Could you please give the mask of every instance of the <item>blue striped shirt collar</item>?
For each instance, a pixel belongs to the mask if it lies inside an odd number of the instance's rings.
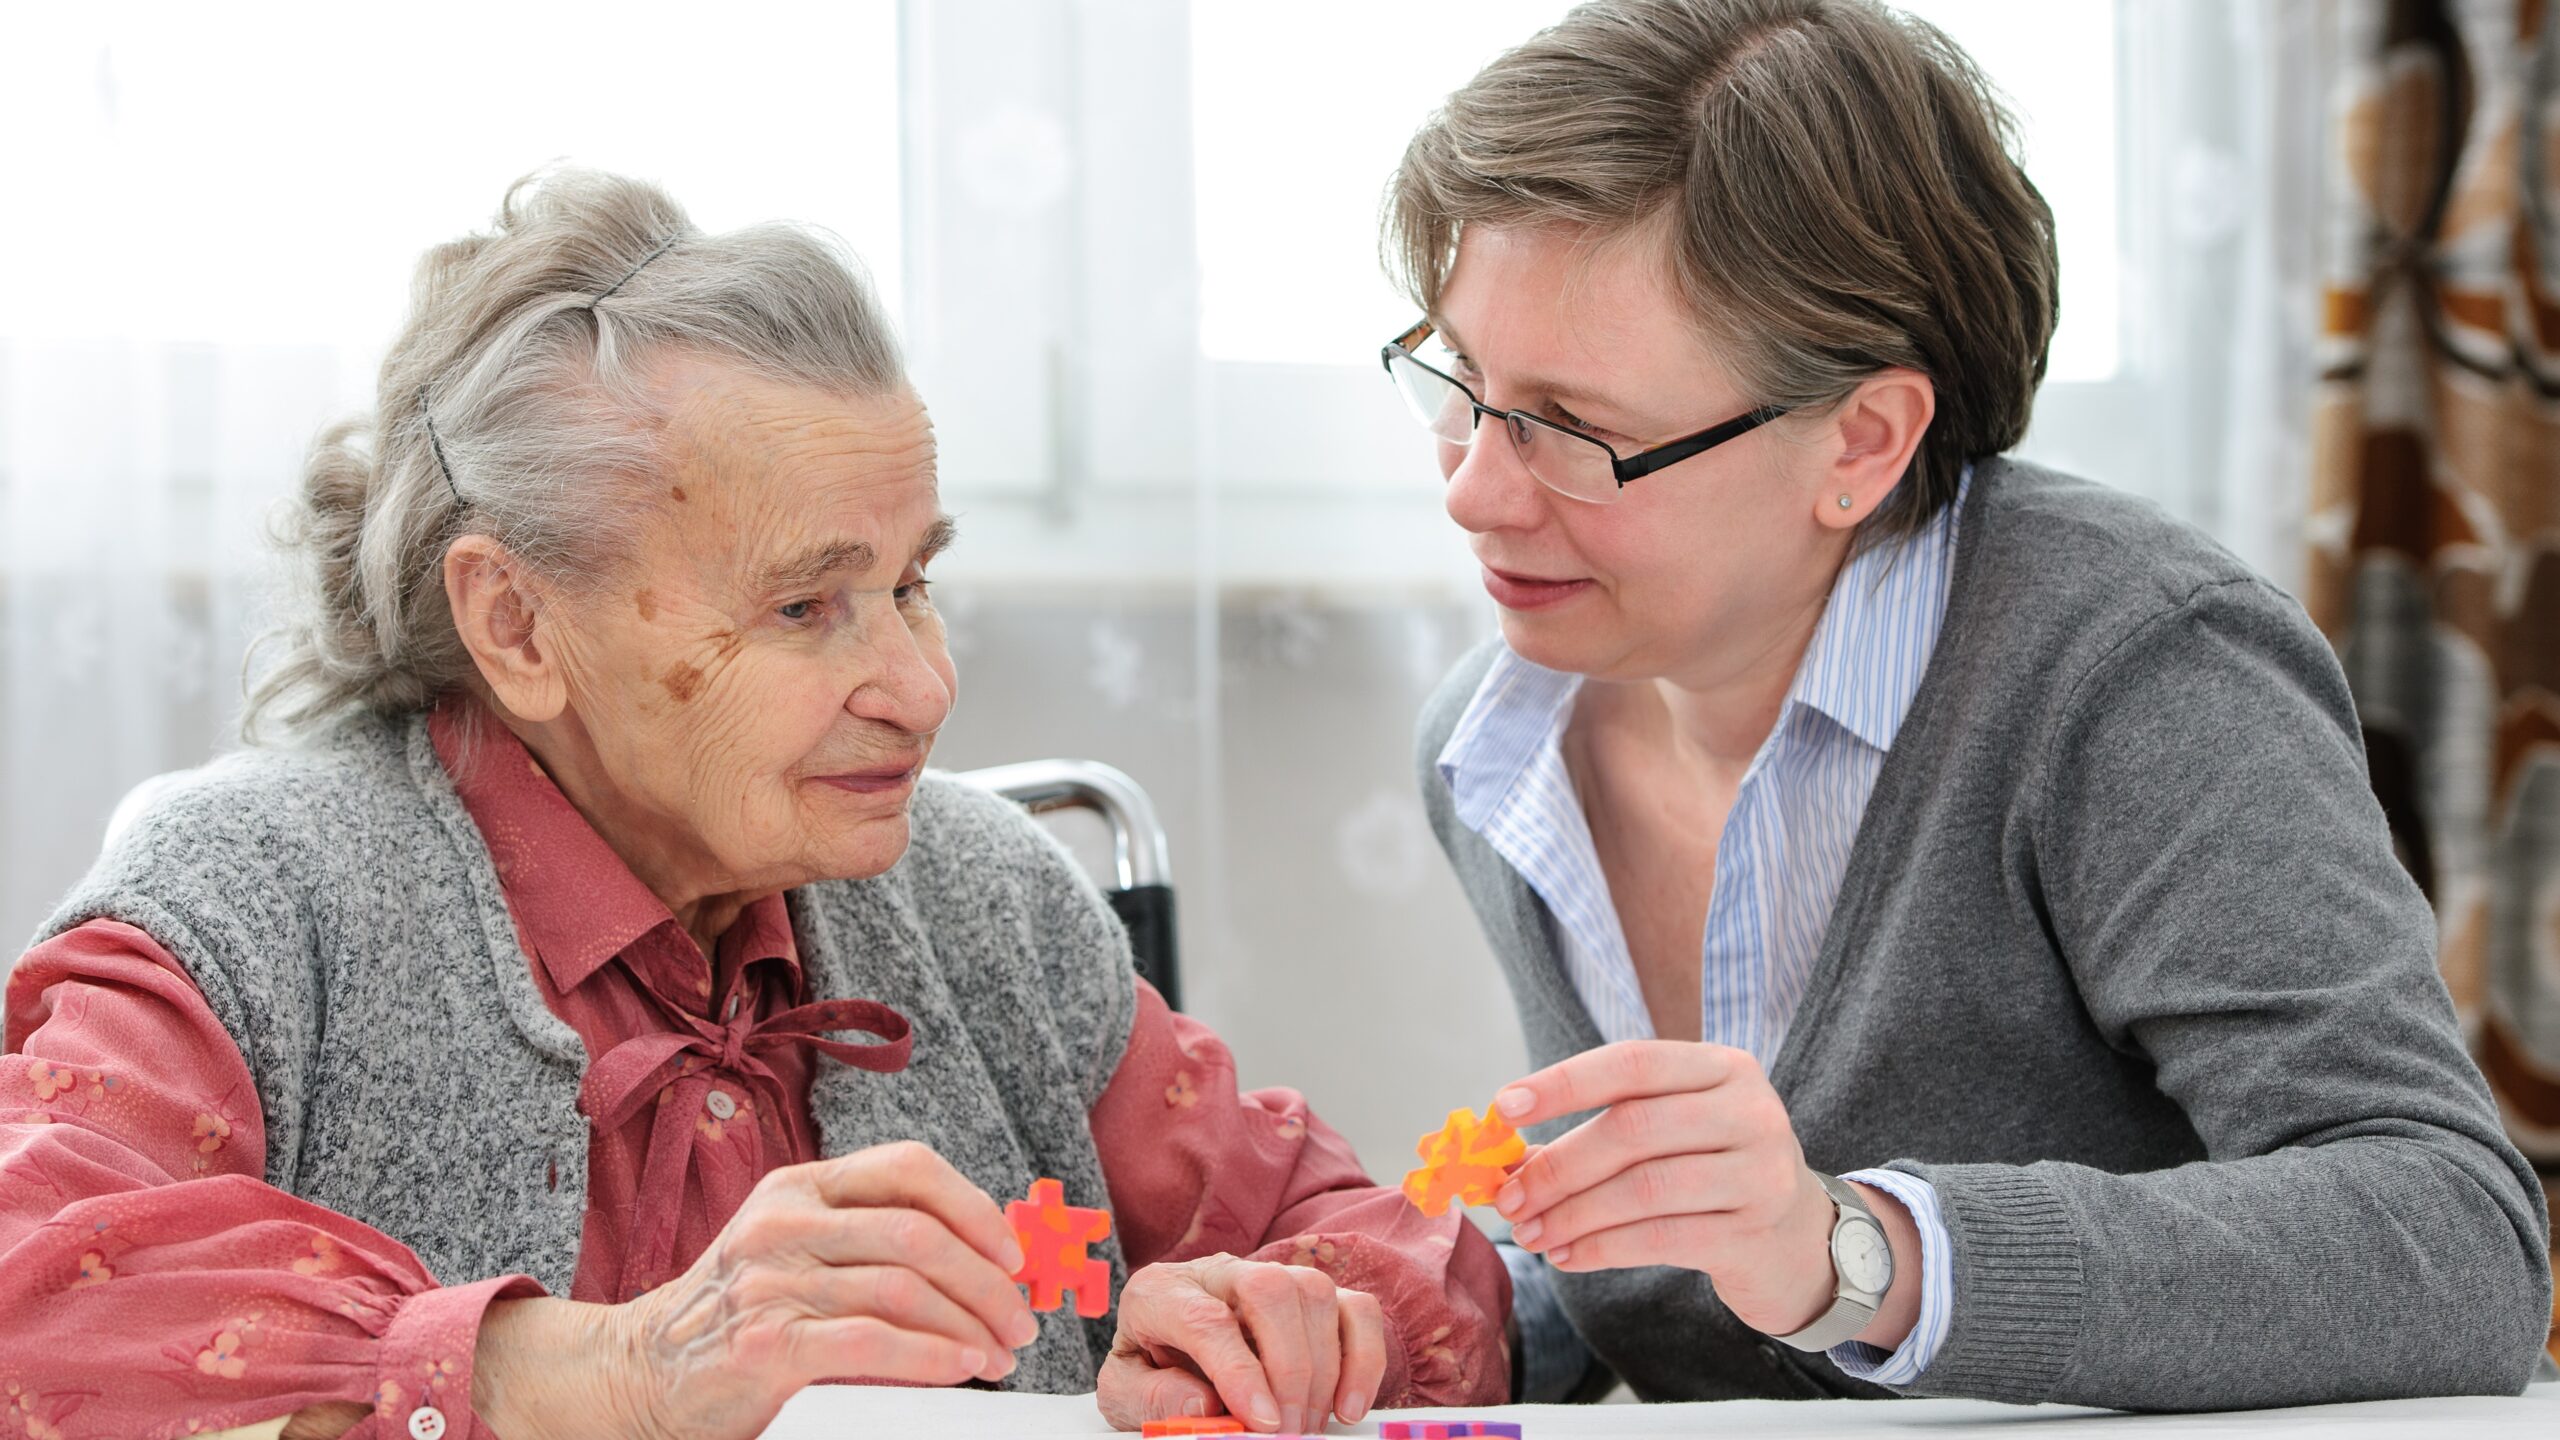
[[[1457,817],[1471,830],[1481,832],[1542,750],[1556,742],[1582,680],[1578,675],[1552,670],[1521,658],[1506,645],[1498,653],[1438,759],[1438,768],[1451,789]]]
[[[1843,565],[1778,719],[1782,727],[1799,707],[1817,711],[1880,752],[1890,750],[1921,683],[1945,617],[1943,588],[1972,474],[1968,464],[1956,498],[1915,535],[1874,543]],[[1557,743],[1582,679],[1529,662],[1505,646],[1497,656],[1436,761],[1462,824],[1480,833],[1543,749]]]
[[[1872,544],[1843,566],[1789,694],[1786,710],[1804,706],[1820,712],[1879,752],[1889,752],[1920,686],[1943,623],[1945,581],[1970,472],[1969,468],[1956,498],[1915,535]]]

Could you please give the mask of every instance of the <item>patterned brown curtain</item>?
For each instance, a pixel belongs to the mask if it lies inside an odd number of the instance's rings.
[[[2440,915],[2440,964],[2513,1133],[2550,1178],[2560,1167],[2560,298],[2560,36],[2546,0],[2335,0],[2328,264],[2315,417],[2307,604],[2341,652],[2363,714],[2374,782],[2408,863]]]

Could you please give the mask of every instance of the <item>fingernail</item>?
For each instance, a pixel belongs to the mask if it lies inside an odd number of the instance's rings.
[[[985,1370],[988,1366],[989,1358],[984,1351],[973,1349],[964,1349],[961,1355],[964,1368],[971,1374],[975,1375]]]
[[[1183,1413],[1186,1417],[1195,1418],[1203,1418],[1207,1415],[1206,1402],[1196,1397],[1183,1402]]]
[[[1359,1392],[1350,1392],[1343,1397],[1339,1417],[1346,1423],[1358,1422],[1365,1414],[1368,1406],[1367,1397]]]
[[[1281,1433],[1289,1435],[1303,1435],[1305,1431],[1301,1423],[1302,1411],[1300,1407],[1294,1406],[1282,1407],[1280,1425]]]
[[[999,1357],[999,1367],[994,1378],[1002,1379],[1017,1371],[1019,1362],[1015,1357],[1009,1353]]]
[[[1531,1219],[1517,1224],[1513,1227],[1512,1235],[1515,1242],[1523,1246],[1534,1245],[1543,1231],[1543,1222],[1537,1219]]]
[[[1547,1253],[1547,1257],[1551,1263],[1560,1264],[1569,1261],[1572,1251],[1570,1245],[1556,1247]]]
[[[1498,1093],[1496,1104],[1506,1115],[1517,1116],[1527,1113],[1535,1103],[1535,1095],[1525,1088],[1511,1087]]]
[[[1519,1208],[1525,1197],[1524,1187],[1515,1181],[1504,1185],[1496,1194],[1496,1207],[1498,1211],[1507,1215]]]
[[[1250,1405],[1250,1414],[1255,1423],[1276,1428],[1280,1420],[1280,1416],[1274,1400],[1266,1395],[1257,1395]]]
[[[1009,1275],[1017,1274],[1027,1266],[1027,1256],[1018,1241],[1008,1240],[1000,1260]]]
[[[1028,1315],[1019,1319],[1010,1332],[1010,1342],[1016,1349],[1029,1344],[1038,1338],[1039,1329],[1037,1321]]]

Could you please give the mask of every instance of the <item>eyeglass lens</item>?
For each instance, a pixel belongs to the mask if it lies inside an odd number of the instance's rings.
[[[1597,444],[1515,413],[1503,415],[1504,429],[1522,463],[1542,484],[1575,498],[1604,501],[1617,498],[1618,487],[1608,451]],[[1475,403],[1465,390],[1425,364],[1401,353],[1390,356],[1388,368],[1413,417],[1435,438],[1458,446],[1470,445],[1478,432]]]

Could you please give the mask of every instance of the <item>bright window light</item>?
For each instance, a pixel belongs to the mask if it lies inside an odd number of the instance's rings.
[[[1473,0],[1466,4],[1324,0],[1275,7],[1213,2],[1192,6],[1194,123],[1204,351],[1212,360],[1370,364],[1378,344],[1412,318],[1377,265],[1377,221],[1383,189],[1411,133],[1434,104],[1504,49],[1563,15],[1560,0]],[[2063,280],[2062,321],[2050,369],[2054,380],[2103,380],[2118,369],[2114,6],[2027,0],[1923,0],[1903,7],[1938,24],[1973,54],[2018,110],[2027,167],[2057,214]]]
[[[2121,285],[2118,234],[2118,154],[2115,5],[2098,3],[2053,4],[2048,0],[1909,0],[1900,7],[1935,24],[1970,53],[2008,100],[2017,119],[2026,170],[2055,213],[2061,276],[2061,321],[2051,352],[2049,378],[2065,382],[2106,380],[2119,370]]]
[[[0,273],[12,277],[0,327],[13,336],[381,346],[401,322],[411,268],[424,247],[488,223],[509,180],[559,158],[661,181],[710,230],[783,217],[828,227],[848,240],[894,307],[899,294],[899,107],[896,0],[816,0],[731,6],[720,13],[656,3],[599,8],[462,0],[425,9],[340,3],[231,7],[179,4],[25,7],[0,26],[0,189],[22,202],[0,234]]]

